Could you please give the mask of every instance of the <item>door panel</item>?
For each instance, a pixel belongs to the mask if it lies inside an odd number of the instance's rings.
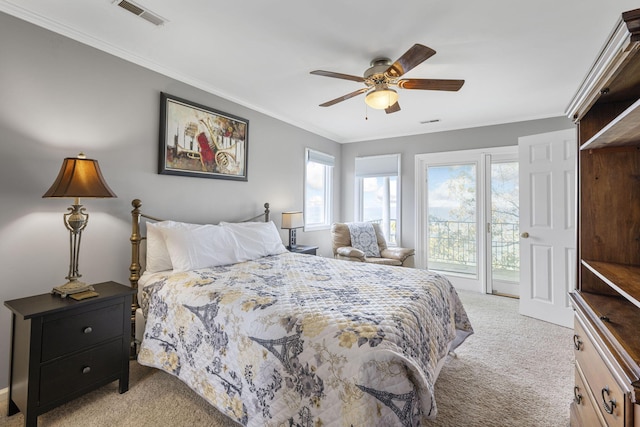
[[[447,165],[428,166],[427,170],[428,194],[428,235],[429,247],[427,263],[428,268],[448,274],[454,274],[476,279],[478,274],[477,215],[477,163],[460,163]]]
[[[520,197],[520,218],[521,230],[520,249],[522,261],[520,275],[521,286],[520,313],[567,327],[572,327],[572,311],[569,304],[568,293],[575,283],[576,256],[575,251],[576,238],[575,231],[575,194],[576,130],[567,130],[519,138],[521,196]]]
[[[531,275],[532,279],[531,298],[539,302],[553,303],[553,298],[551,285],[553,280],[551,273],[553,269],[552,265],[553,261],[553,248],[549,246],[532,244],[531,247]]]
[[[487,264],[487,291],[491,293],[516,297],[520,295],[519,282],[520,255],[519,250],[519,183],[517,155],[486,155],[487,168],[490,172],[487,198],[489,225],[487,232],[488,243]]]

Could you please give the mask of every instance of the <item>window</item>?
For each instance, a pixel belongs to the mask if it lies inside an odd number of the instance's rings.
[[[305,176],[305,188],[304,192],[305,204],[305,209],[304,213],[305,221],[305,230],[314,229],[322,229],[330,227],[332,220],[332,195],[333,169],[335,161],[333,156],[310,149],[306,149]]]
[[[401,204],[399,199],[400,191],[399,171],[400,167],[400,154],[361,157],[355,158],[356,191],[357,195],[356,216],[359,221],[379,223],[389,246],[398,246],[400,235],[400,208]]]

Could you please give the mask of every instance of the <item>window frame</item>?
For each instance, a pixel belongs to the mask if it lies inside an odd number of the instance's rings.
[[[310,231],[330,229],[333,219],[333,178],[335,166],[335,158],[333,155],[309,148],[305,148],[305,155],[304,192],[304,231]],[[308,197],[310,197],[308,189],[308,166],[310,162],[320,165],[324,167],[324,181],[323,186],[324,200],[324,204],[323,208],[325,221],[320,223],[309,223],[308,207],[309,203]]]
[[[401,153],[390,153],[390,154],[366,156],[360,156],[355,158],[354,174],[355,178],[355,199],[354,220],[363,221],[364,213],[364,187],[364,178],[381,177],[395,177],[397,182],[396,195],[395,222],[396,220],[395,242],[391,242],[390,236],[385,236],[390,247],[401,247],[401,242],[402,218],[401,214],[402,210],[401,171]],[[367,163],[362,170],[358,171],[358,159]],[[385,162],[383,158],[395,157],[396,159]],[[392,161],[395,165],[397,160],[397,167],[390,166]],[[391,198],[389,201],[389,210],[391,213]],[[391,173],[394,168],[395,174]]]

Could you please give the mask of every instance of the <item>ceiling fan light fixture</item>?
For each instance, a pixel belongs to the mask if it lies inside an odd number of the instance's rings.
[[[366,104],[370,107],[376,109],[385,109],[396,103],[398,99],[398,95],[396,91],[387,87],[382,89],[375,89],[371,91],[366,95],[365,100]]]

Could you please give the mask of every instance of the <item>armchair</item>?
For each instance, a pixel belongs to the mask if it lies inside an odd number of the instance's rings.
[[[348,223],[334,223],[331,228],[332,238],[332,246],[334,258],[352,261],[373,263],[384,265],[412,267],[415,265],[414,255],[416,250],[410,248],[388,247],[386,241],[379,224],[372,224],[375,232],[380,253],[380,257],[367,257],[363,251],[352,246],[351,238]]]

